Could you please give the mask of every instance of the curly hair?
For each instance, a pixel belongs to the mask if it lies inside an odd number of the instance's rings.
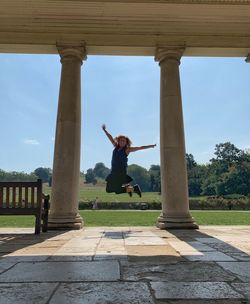
[[[125,138],[127,143],[126,146],[126,147],[130,147],[132,145],[132,141],[129,139],[130,138],[124,135],[120,135],[116,137],[114,138],[116,139],[114,139],[118,146],[118,143],[121,138]]]

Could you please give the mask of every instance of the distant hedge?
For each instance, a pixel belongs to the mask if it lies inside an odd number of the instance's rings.
[[[235,198],[231,199],[220,197],[209,197],[206,199],[190,199],[189,201],[190,209],[193,210],[250,210],[250,198]],[[98,209],[123,210],[161,210],[161,201],[156,201],[154,202],[142,202],[138,203],[128,202],[97,202]],[[82,200],[79,204],[79,209],[82,210],[89,209],[93,209],[93,205],[94,201],[82,202]]]
[[[98,209],[123,210],[148,210],[146,209],[154,210],[160,210],[161,208],[161,203],[159,202],[149,202],[151,203],[145,202],[136,203],[130,202],[98,202]],[[93,209],[93,202],[80,202],[79,205],[79,209],[82,210],[89,209]]]
[[[198,200],[190,199],[189,201],[191,210],[250,210],[250,198],[241,198],[229,199],[221,197],[209,197],[205,200]]]

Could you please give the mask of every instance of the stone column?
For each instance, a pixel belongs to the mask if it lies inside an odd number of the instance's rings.
[[[82,62],[86,57],[86,51],[84,47],[63,47],[58,47],[58,51],[60,55],[62,65],[59,97],[57,118],[53,170],[52,184],[51,205],[49,219],[49,228],[54,229],[79,229],[83,226],[83,221],[79,214],[78,208],[79,196],[80,151],[81,135],[81,68]]]
[[[158,221],[157,226],[162,229],[169,228],[198,228],[190,214],[189,209],[188,192],[187,173],[185,155],[185,144],[182,106],[179,69],[180,59],[184,49],[158,48],[156,54],[156,59],[159,63],[161,71],[160,86],[160,145],[161,167],[161,183],[162,205],[162,211]]]

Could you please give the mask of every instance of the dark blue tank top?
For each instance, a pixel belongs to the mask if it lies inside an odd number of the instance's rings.
[[[112,172],[122,171],[126,171],[128,160],[127,154],[126,154],[125,150],[126,148],[119,149],[117,146],[113,151],[112,159],[111,164],[112,168],[111,169]]]

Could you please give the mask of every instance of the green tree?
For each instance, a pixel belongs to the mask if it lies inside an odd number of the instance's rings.
[[[245,195],[250,195],[250,162],[244,162],[242,163],[237,165],[231,166],[228,172],[223,174],[222,178],[222,182],[224,189],[224,194],[233,194],[235,193]]]
[[[204,195],[216,195],[216,187],[217,181],[215,176],[210,176],[206,178],[202,184],[202,188],[201,186],[202,191],[201,194]]]
[[[32,181],[37,179],[37,177],[32,173],[29,174],[24,172],[18,172],[14,171],[8,172],[5,171],[0,169],[0,181]]]
[[[97,180],[96,180],[94,172],[92,168],[89,168],[86,173],[85,176],[85,182],[86,184],[93,183],[91,184],[96,184]]]
[[[217,157],[211,159],[208,166],[208,170],[202,185],[202,194],[207,195],[211,195],[240,194],[247,195],[250,191],[250,156],[248,152],[237,148],[237,147],[229,142],[224,143],[216,144],[215,151],[215,156]]]
[[[197,166],[196,160],[195,162],[193,155],[191,154],[187,154],[186,152],[186,160],[187,166],[187,170],[191,170],[195,167]]]
[[[228,142],[224,143],[216,144],[214,153],[216,157],[217,158],[213,158],[210,160],[211,164],[211,168],[209,169],[213,170],[214,174],[216,175],[220,175],[223,173],[228,172],[229,168],[234,165],[237,164],[241,163],[245,158],[245,152],[242,150],[238,149],[235,145],[230,143],[231,142]]]
[[[188,174],[188,181],[189,195],[192,196],[197,196],[201,195],[202,191],[202,186],[204,182],[207,172],[207,166],[205,165],[198,165],[199,164],[196,165],[190,169],[187,170]]]
[[[50,178],[51,180],[52,174],[52,170],[49,168],[40,167],[36,169],[35,168],[34,173],[35,175],[44,182],[49,182]]]
[[[202,165],[198,165],[194,158],[195,157],[191,154],[186,154],[187,173],[188,177],[188,182],[189,196],[198,196],[201,194],[202,190],[202,184],[204,179],[204,175],[206,170],[206,166]]]
[[[109,168],[105,167],[105,165],[101,162],[97,163],[96,162],[94,169],[93,168],[93,172],[95,176],[95,177],[105,179],[110,172]]]
[[[156,192],[161,192],[161,183],[160,166],[158,165],[151,165],[150,170],[149,168],[150,184],[149,191]]]
[[[149,191],[150,187],[150,177],[148,171],[144,168],[135,164],[133,164],[128,166],[128,175],[129,175],[134,179],[133,184],[139,184],[143,192],[144,191]]]
[[[230,165],[236,162],[240,159],[241,159],[243,154],[244,154],[244,151],[239,149],[233,144],[229,143],[231,142],[228,142],[224,143],[216,144],[215,150],[214,154],[216,155],[216,160],[222,161],[225,162]]]

